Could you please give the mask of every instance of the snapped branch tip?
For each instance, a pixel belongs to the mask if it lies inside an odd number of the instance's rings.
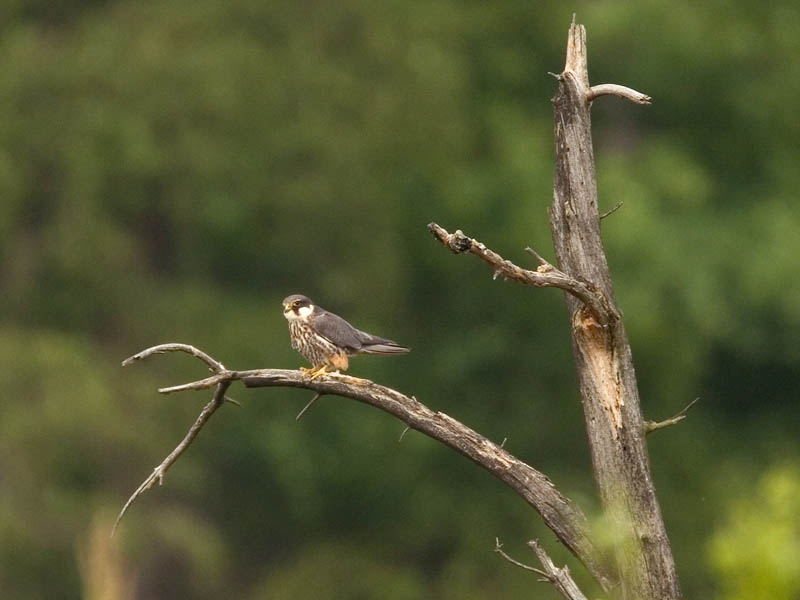
[[[531,247],[527,247],[523,250],[527,253],[536,258],[536,259],[540,264],[542,266],[553,266],[537,252]]]
[[[599,97],[605,95],[613,95],[627,100],[636,104],[645,105],[650,105],[652,102],[652,97],[628,87],[617,84],[599,84],[590,87],[586,92],[586,97],[590,102]]]

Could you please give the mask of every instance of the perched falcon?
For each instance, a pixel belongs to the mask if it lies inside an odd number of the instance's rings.
[[[402,346],[391,340],[372,335],[357,329],[341,317],[322,308],[303,295],[291,295],[283,300],[284,315],[288,321],[292,347],[311,363],[312,369],[308,370],[312,378],[328,373],[328,369],[345,371],[349,364],[349,357],[358,354],[394,354],[410,352],[410,348]]]

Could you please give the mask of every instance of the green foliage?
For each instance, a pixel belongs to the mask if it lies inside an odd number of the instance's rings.
[[[395,556],[383,559],[356,546],[319,544],[314,546],[310,554],[299,557],[293,564],[277,566],[276,572],[256,587],[251,597],[255,600],[261,598],[273,598],[277,600],[311,597],[323,599],[354,599],[379,597],[394,600],[409,600],[425,596],[423,583],[416,579],[411,571],[401,569]]]
[[[795,465],[785,465],[769,469],[748,496],[732,498],[726,507],[725,521],[709,541],[708,550],[710,563],[722,582],[722,598],[729,600],[776,600],[796,598],[800,585],[800,564],[797,559],[800,555],[800,469]]]
[[[91,560],[79,571],[76,550],[122,502],[188,428],[207,395],[158,398],[154,388],[202,377],[203,367],[187,357],[161,357],[123,371],[119,360],[146,346],[165,341],[192,342],[234,368],[297,367],[278,302],[289,293],[304,292],[363,327],[413,346],[411,355],[393,360],[354,359],[352,370],[405,391],[471,425],[544,471],[590,513],[595,500],[561,295],[495,281],[479,262],[451,255],[430,240],[424,226],[431,221],[472,234],[519,264],[530,264],[526,244],[552,259],[547,211],[552,195],[552,97],[572,11],[588,28],[591,79],[628,84],[655,97],[647,110],[604,97],[593,106],[601,210],[625,201],[603,224],[610,264],[633,346],[647,418],[662,419],[702,396],[686,423],[652,438],[654,473],[687,598],[738,586],[730,561],[704,570],[704,550],[739,531],[732,523],[715,531],[713,517],[745,507],[748,486],[722,491],[730,469],[762,470],[777,457],[797,457],[796,404],[800,296],[796,150],[799,10],[795,3],[584,3],[363,1],[99,2],[5,2],[0,9],[0,348],[7,394],[0,406],[0,586],[4,597],[45,598],[93,594]],[[148,493],[123,522],[118,550],[128,568],[105,565],[109,572],[130,572],[141,597],[389,597],[492,598],[554,593],[490,554],[497,535],[524,556],[527,538],[552,538],[521,501],[458,456],[413,433],[397,444],[403,426],[362,406],[326,397],[298,425],[293,417],[309,397],[295,390],[230,391],[245,406],[222,409],[161,487]],[[767,482],[762,502],[778,498]],[[746,520],[747,531],[770,525]]]

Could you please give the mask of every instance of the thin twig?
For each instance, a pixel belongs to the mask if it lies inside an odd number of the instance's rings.
[[[403,440],[405,436],[411,429],[412,428],[408,426],[404,428],[398,440],[398,443],[403,441]]]
[[[191,444],[202,428],[211,416],[225,401],[225,393],[232,381],[222,381],[218,386],[211,401],[205,406],[184,438],[172,452],[164,459],[134,492],[122,508],[113,526],[111,534],[113,536],[121,520],[129,508],[144,492],[148,490],[158,481],[159,485],[163,484],[163,479],[168,469],[175,463]]]
[[[230,396],[225,396],[224,400],[227,402],[231,403],[240,408],[242,407],[241,403],[233,398],[229,397]]]
[[[656,422],[647,420],[644,423],[644,429],[646,434],[648,434],[659,429],[662,429],[676,424],[686,418],[688,411],[701,399],[697,397],[681,410],[673,416],[660,422]]]
[[[623,205],[624,201],[618,201],[613,207],[601,214],[600,215],[599,217],[601,220],[609,216],[618,210]]]
[[[296,416],[296,421],[299,421],[302,417],[310,408],[322,395],[322,394],[318,392],[314,396],[304,407]]]
[[[504,559],[518,567],[522,568],[522,569],[537,573],[545,578],[544,581],[549,581],[547,573],[537,568],[527,565],[516,560],[511,557],[505,552],[502,549],[502,545],[499,541],[499,538],[496,538],[496,544],[494,551],[504,558]]]
[[[599,96],[608,95],[614,95],[630,101],[637,104],[644,105],[650,105],[652,100],[651,97],[628,87],[616,84],[599,84],[590,87],[587,93],[587,100],[591,102]]]

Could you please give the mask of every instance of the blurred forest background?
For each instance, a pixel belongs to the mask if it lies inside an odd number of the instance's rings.
[[[232,368],[296,367],[303,363],[290,347],[280,302],[289,293],[305,293],[360,327],[414,347],[406,358],[356,358],[350,372],[397,388],[471,426],[545,472],[590,515],[597,512],[562,294],[494,280],[480,261],[448,254],[425,230],[430,221],[471,234],[518,264],[535,264],[522,250],[527,244],[554,261],[546,212],[552,197],[552,105],[573,11],[587,27],[591,81],[627,84],[654,97],[649,109],[605,97],[593,107],[601,211],[625,202],[603,225],[610,265],[634,350],[645,418],[659,420],[701,397],[686,422],[649,438],[654,475],[686,598],[765,599],[800,598],[800,367],[800,214],[797,198],[800,181],[800,5],[794,0],[765,2],[473,1],[157,1],[7,0],[0,5],[0,347],[4,396],[0,409],[0,588],[3,598],[467,599],[558,598],[554,590],[492,553],[496,536],[517,559],[534,562],[524,542],[535,537],[596,596],[586,576],[522,500],[462,457],[412,431],[398,443],[403,424],[370,408],[340,398],[324,397],[298,424],[294,416],[310,398],[309,391],[230,389],[242,407],[224,406],[160,486],[141,497],[110,541],[110,523],[129,495],[183,436],[210,393],[160,397],[155,389],[203,377],[205,367],[187,356],[163,356],[122,370],[120,360],[150,345],[171,341],[195,344]]]

